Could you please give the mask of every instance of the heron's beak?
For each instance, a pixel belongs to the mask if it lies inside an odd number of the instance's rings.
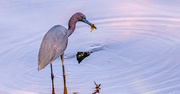
[[[83,22],[84,22],[89,25],[90,25],[92,29],[95,28],[93,29],[97,29],[94,24],[90,23],[85,17],[83,20]]]

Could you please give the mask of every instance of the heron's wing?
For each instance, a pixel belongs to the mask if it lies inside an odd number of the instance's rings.
[[[68,40],[68,34],[67,29],[66,29],[63,27],[59,25],[55,25],[57,26],[52,27],[45,35],[41,44],[40,51],[39,49],[38,62],[38,70],[40,70],[44,68],[46,66],[51,63],[61,55],[65,52],[64,51],[66,48]]]

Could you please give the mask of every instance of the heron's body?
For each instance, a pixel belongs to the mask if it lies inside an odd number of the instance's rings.
[[[51,70],[52,88],[52,94],[55,94],[54,89],[54,83],[53,79],[54,77],[52,67],[52,62],[56,59],[61,56],[62,64],[63,75],[64,83],[64,94],[67,94],[66,82],[65,77],[64,58],[64,52],[67,46],[68,42],[68,37],[74,32],[76,24],[79,21],[81,21],[88,24],[94,28],[96,29],[96,27],[92,24],[86,20],[86,18],[84,14],[77,12],[79,13],[75,13],[70,19],[68,25],[68,29],[60,25],[53,26],[45,35],[41,44],[38,57],[38,71],[42,69],[48,65],[49,64],[50,64]]]
[[[49,64],[50,64],[56,59],[63,54],[65,49],[66,49],[67,46],[69,33],[67,29],[64,27],[60,25],[55,25],[57,26],[52,27],[45,35],[41,44],[40,51],[39,49],[38,62],[38,70],[40,70],[47,66]]]

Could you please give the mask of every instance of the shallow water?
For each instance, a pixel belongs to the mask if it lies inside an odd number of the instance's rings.
[[[95,89],[94,81],[99,84],[101,84],[100,94],[179,94],[180,92],[180,67],[180,37],[180,10],[179,6],[180,2],[177,0],[172,1],[164,0],[150,0],[142,1],[136,0],[132,1],[124,0],[93,0],[89,1],[85,0],[84,1],[80,0],[72,1],[58,0],[54,1],[48,0],[13,1],[9,0],[10,1],[0,1],[0,56],[0,94],[51,94],[51,89],[50,66],[48,66],[44,69],[38,72],[37,69],[37,58],[40,44],[45,33],[53,26],[57,24],[60,24],[66,27],[69,19],[75,12],[79,11],[85,14],[90,22],[94,23],[98,29],[90,33],[90,27],[83,23],[79,22],[75,31],[69,38],[69,43],[65,53],[65,64],[68,93],[78,92],[78,94],[92,94]],[[63,79],[61,65],[61,60],[59,59],[53,62],[53,67],[55,78],[54,80],[55,84],[55,93],[60,94],[63,92]],[[96,51],[86,58],[79,65],[75,56],[78,51],[90,51],[94,50]]]

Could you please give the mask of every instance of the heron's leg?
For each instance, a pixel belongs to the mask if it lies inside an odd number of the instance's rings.
[[[62,64],[63,75],[64,87],[64,94],[68,94],[67,93],[66,80],[65,74],[64,61],[64,52],[61,56]]]
[[[54,76],[52,67],[52,63],[50,64],[51,70],[51,74],[52,86],[52,94],[55,94],[54,87],[54,80],[53,82]]]

